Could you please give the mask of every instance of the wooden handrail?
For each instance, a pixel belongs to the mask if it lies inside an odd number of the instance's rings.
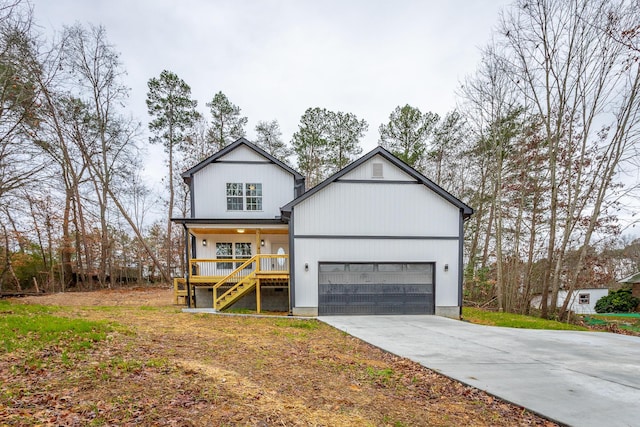
[[[214,295],[214,308],[218,309],[217,308],[218,302],[226,298],[226,296],[232,293],[233,292],[242,285],[250,280],[254,279],[255,275],[255,272],[252,272],[252,273],[246,276],[236,283],[217,299]],[[215,294],[215,289],[214,292]]]
[[[231,278],[237,275],[254,262],[260,262],[256,260],[260,255],[254,255],[239,266],[226,276],[217,282],[213,287],[213,307],[217,309],[219,301],[235,290],[250,276],[255,276],[255,271],[253,271],[248,274],[243,278],[235,283],[236,284],[229,289],[223,294],[219,297],[217,296],[217,292],[219,288]]]
[[[188,263],[189,267],[189,276],[192,281],[189,287],[198,286],[197,283],[213,285],[213,303],[215,308],[219,301],[223,299],[244,284],[253,279],[267,276],[270,274],[288,274],[289,270],[288,260],[289,254],[256,254],[250,258],[234,259],[236,258],[224,259],[208,259],[190,258]],[[194,274],[194,266],[199,263],[203,264],[210,263],[216,264],[225,263],[239,266],[223,277],[207,274]],[[188,291],[178,289],[179,285],[186,285],[186,279],[182,278],[174,278],[174,292],[175,302],[178,303],[178,296],[184,296],[186,299]],[[230,283],[235,278],[240,279],[236,282],[232,282],[230,288],[222,295],[218,299],[217,292],[220,287]],[[281,265],[277,265],[270,262],[265,265],[261,264],[263,260],[274,260],[284,260]],[[250,271],[246,270],[252,263],[256,263],[254,268]],[[229,271],[226,267],[223,271]]]
[[[237,274],[241,272],[252,263],[256,261],[259,256],[260,255],[254,255],[254,256],[248,259],[242,264],[214,285],[214,289],[218,288],[232,277]]]
[[[254,279],[261,270],[261,265],[262,259],[266,259],[281,258],[286,259],[288,256],[273,254],[257,254],[252,257],[243,263],[226,276],[219,280],[213,287],[213,304],[214,308],[218,309],[220,302],[230,295],[237,291],[240,287]],[[218,289],[224,284],[229,282],[229,280],[236,277],[237,277],[241,280],[236,281],[225,293],[218,297]],[[243,277],[239,277],[242,272],[250,265],[255,262],[255,266],[253,270],[249,272]]]
[[[179,297],[185,297],[185,302],[188,295],[188,290],[186,289],[186,280],[185,278],[180,278],[176,277],[173,282],[174,288],[174,304],[177,305],[179,304]],[[185,289],[180,289],[180,285],[184,286],[185,288]]]

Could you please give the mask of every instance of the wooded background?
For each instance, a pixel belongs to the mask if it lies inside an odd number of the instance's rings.
[[[475,72],[460,83],[457,109],[441,117],[422,106],[390,106],[389,121],[378,126],[380,144],[476,210],[465,228],[465,300],[507,311],[529,313],[533,295],[551,295],[542,299],[542,316],[566,316],[567,306],[556,309],[558,290],[610,286],[618,279],[640,270],[640,240],[633,236],[639,185],[640,2],[636,1],[582,0],[549,1],[518,0],[504,11]],[[148,78],[147,118],[133,118],[128,110],[125,68],[104,27],[78,24],[61,28],[54,40],[46,40],[34,30],[34,17],[24,1],[0,1],[0,292],[37,289],[50,292],[168,281],[184,272],[183,230],[174,228],[169,218],[189,216],[189,196],[179,174],[246,133],[247,117],[220,91],[206,105],[209,115],[200,114],[188,84],[170,70]],[[255,144],[305,174],[308,189],[362,155],[361,141],[370,124],[351,113],[310,106],[300,118],[298,129],[286,143],[277,120],[258,121]],[[166,157],[166,193],[154,194],[141,176],[144,160],[140,150],[150,143],[163,147]],[[148,214],[151,206],[161,202],[167,208],[164,219]],[[152,138],[144,137],[138,119],[147,122]]]

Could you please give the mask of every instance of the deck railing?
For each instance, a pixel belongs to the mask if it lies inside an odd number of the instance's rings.
[[[234,263],[235,269],[219,280],[213,287],[213,307],[216,309],[222,309],[236,301],[257,285],[258,289],[256,302],[257,304],[257,311],[260,312],[260,296],[259,287],[260,280],[258,276],[267,276],[271,274],[280,274],[284,273],[288,274],[287,255],[257,254],[241,263]],[[226,284],[231,286],[219,296],[220,288]]]
[[[193,299],[194,286],[204,286],[213,288],[213,303],[216,308],[219,302],[228,297],[235,299],[242,297],[248,290],[247,286],[253,287],[257,283],[263,283],[270,278],[278,280],[289,277],[289,254],[258,254],[249,258],[219,259],[189,259],[189,286],[186,286],[187,280],[183,278],[174,278],[174,295],[176,304],[187,302],[189,293]],[[258,291],[258,306],[260,304]]]
[[[286,274],[289,273],[289,256],[286,254],[259,254],[250,258],[238,259],[189,259],[189,270],[192,278],[204,278],[208,277],[215,278],[222,278],[228,276],[238,268],[249,260],[253,261],[244,267],[239,273],[233,276],[240,280],[253,272]]]

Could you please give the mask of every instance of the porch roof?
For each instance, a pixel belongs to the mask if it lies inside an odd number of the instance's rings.
[[[217,219],[181,218],[172,218],[172,221],[183,225],[184,227],[192,232],[200,234],[266,234],[288,234],[288,225],[279,219],[259,220]]]
[[[271,226],[277,227],[275,226],[287,227],[287,224],[279,217],[271,219],[249,219],[207,218],[171,218],[171,221],[177,223],[182,224],[188,227],[195,225],[199,227],[205,226],[218,227],[225,227],[232,228],[235,226],[242,226],[260,228]]]

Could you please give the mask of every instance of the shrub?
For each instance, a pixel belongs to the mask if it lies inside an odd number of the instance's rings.
[[[624,288],[617,291],[610,291],[608,295],[600,299],[596,302],[595,309],[597,313],[633,312],[640,302],[640,299],[633,296],[630,288]]]

